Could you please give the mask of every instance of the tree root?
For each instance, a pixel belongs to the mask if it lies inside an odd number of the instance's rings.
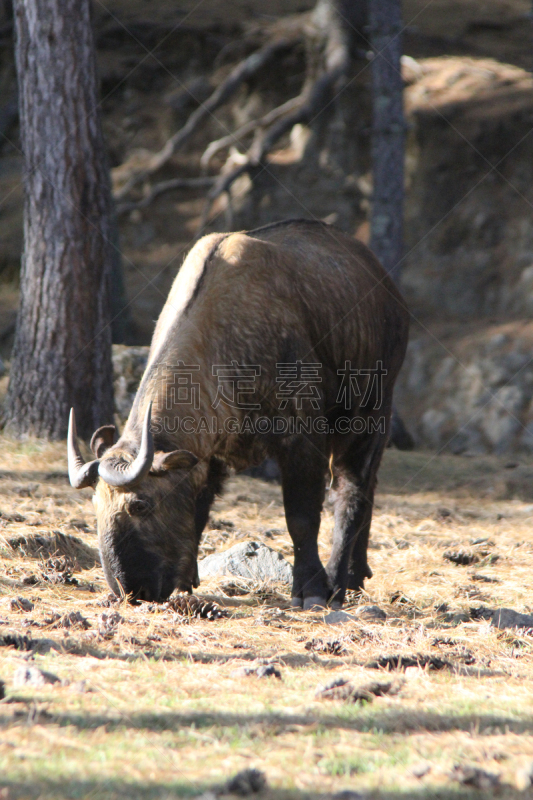
[[[117,212],[125,213],[136,208],[146,208],[157,195],[175,188],[210,186],[198,230],[203,231],[209,219],[213,204],[223,193],[228,193],[234,182],[245,173],[252,175],[261,166],[276,143],[297,124],[311,124],[328,106],[335,90],[342,84],[351,62],[350,49],[350,32],[339,9],[338,0],[319,0],[312,14],[297,15],[300,19],[293,19],[289,34],[282,37],[275,29],[271,30],[272,40],[238,63],[204,103],[191,114],[184,126],[171,137],[160,151],[136,161],[135,157],[114,171],[114,177],[123,184],[115,192],[115,200],[123,200],[134,187],[146,180],[168,162],[176,152],[186,144],[204,121],[231,98],[243,83],[261,71],[273,58],[304,40],[307,44],[308,58],[307,76],[300,94],[229,134],[210,143],[201,157],[201,166],[205,170],[215,154],[222,150],[240,144],[245,137],[253,134],[253,141],[245,153],[231,153],[218,177],[168,181],[155,185],[140,201],[119,203]]]
[[[164,166],[180,148],[186,144],[204,120],[233,96],[242,83],[254,76],[257,72],[267,65],[270,60],[281,51],[290,47],[295,42],[285,39],[278,39],[255,52],[239,63],[203,104],[198,107],[191,115],[184,126],[170,138],[159,152],[152,155],[143,166],[131,169],[130,174],[126,176],[125,182],[121,188],[115,191],[115,200],[121,200],[137,185],[145,180]],[[124,164],[114,174],[120,174],[124,181]]]
[[[275,109],[261,119],[249,124],[247,132],[264,126],[266,117],[276,120],[264,133],[262,137],[256,137],[244,158],[228,174],[221,174],[206,199],[199,226],[199,236],[206,226],[214,202],[224,193],[228,193],[232,185],[241,175],[251,172],[262,164],[268,154],[283,135],[288,132],[297,124],[310,124],[327,106],[334,87],[344,78],[350,63],[349,46],[344,38],[339,38],[337,28],[333,25],[333,34],[328,41],[329,51],[324,72],[311,83],[307,83],[300,95]],[[202,158],[206,157],[210,150],[220,143],[214,142],[207,149]],[[227,146],[232,138],[227,136],[223,146]]]
[[[264,129],[286,114],[298,108],[302,102],[301,95],[295,98],[292,98],[286,102],[272,110],[259,119],[250,121],[233,133],[212,142],[207,147],[201,158],[201,165],[203,169],[207,168],[210,161],[217,152],[228,147],[241,144],[244,137],[260,129]]]

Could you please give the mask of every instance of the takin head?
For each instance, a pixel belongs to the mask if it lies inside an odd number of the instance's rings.
[[[99,428],[92,437],[90,446],[97,460],[85,463],[78,448],[74,412],[70,416],[68,436],[68,466],[70,483],[75,488],[95,486],[93,501],[95,507],[101,563],[110,588],[118,596],[154,601],[163,601],[176,589],[187,591],[198,585],[197,560],[198,543],[195,526],[195,501],[196,491],[192,470],[199,460],[189,451],[156,452],[150,427],[151,404],[145,416],[138,452],[135,459],[128,449],[128,442],[113,444],[114,426]]]

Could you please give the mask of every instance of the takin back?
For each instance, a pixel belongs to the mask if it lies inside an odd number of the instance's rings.
[[[366,559],[377,471],[389,434],[394,383],[404,358],[408,334],[408,315],[401,295],[368,247],[333,227],[309,221],[289,220],[244,233],[209,234],[196,243],[182,265],[156,326],[145,371],[122,435],[115,444],[115,426],[100,427],[90,441],[95,460],[85,464],[78,448],[73,410],[68,435],[69,478],[74,488],[93,486],[101,560],[107,581],[114,593],[151,601],[165,600],[175,589],[191,592],[198,584],[197,549],[214,499],[221,490],[228,466],[241,470],[272,456],[279,463],[287,528],[294,544],[293,607],[342,606],[347,588],[359,590],[372,574]],[[317,542],[327,482],[331,484],[335,516],[332,552],[326,567],[320,561]]]

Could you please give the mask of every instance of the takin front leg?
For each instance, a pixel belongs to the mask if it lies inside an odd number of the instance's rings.
[[[321,453],[308,441],[302,439],[292,443],[288,448],[279,454],[279,461],[282,477],[282,486],[286,520],[294,548],[294,563],[292,597],[291,605],[307,610],[317,606],[326,607],[329,595],[327,575],[318,555],[318,535],[325,492],[325,471],[327,463]]]

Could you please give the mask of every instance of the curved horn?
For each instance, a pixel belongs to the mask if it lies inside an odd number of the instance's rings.
[[[113,463],[110,459],[101,461],[98,470],[99,475],[105,482],[114,487],[126,488],[134,485],[142,480],[148,473],[152,465],[155,452],[153,438],[150,428],[152,403],[150,402],[145,415],[143,426],[140,446],[138,454],[134,461],[130,464],[123,462]]]
[[[98,469],[99,461],[97,460],[85,463],[81,454],[77,441],[77,434],[74,409],[71,408],[69,420],[67,443],[68,465],[68,473],[71,486],[77,489],[94,485],[98,478]]]

